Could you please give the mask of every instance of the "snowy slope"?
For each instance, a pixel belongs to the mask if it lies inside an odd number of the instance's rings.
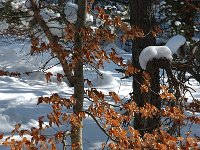
[[[51,111],[51,106],[43,104],[37,106],[37,98],[40,96],[48,96],[54,93],[58,93],[60,95],[64,97],[70,97],[73,93],[73,88],[67,86],[66,82],[58,83],[54,76],[51,83],[46,83],[44,76],[42,72],[36,72],[29,76],[23,75],[19,78],[15,77],[0,77],[0,133],[5,132],[5,136],[9,135],[12,130],[13,130],[16,123],[22,123],[22,128],[29,128],[37,125],[37,120],[39,116],[44,116]],[[44,64],[45,60],[49,60],[50,56],[47,52],[39,56],[26,56],[29,52],[30,46],[27,40],[24,41],[16,40],[16,38],[8,37],[0,37],[0,70],[2,69],[12,71],[17,67],[17,71],[21,71],[19,72],[38,70],[38,68]],[[92,81],[94,87],[98,88],[105,93],[112,91],[114,91],[119,94],[123,98],[128,98],[129,93],[132,91],[132,78],[122,80],[120,79],[123,75],[115,71],[115,68],[119,68],[115,64],[111,62],[112,63],[105,63],[104,70],[100,70],[103,76],[99,76],[90,68],[86,66],[85,69],[85,77]],[[88,116],[84,121],[83,135],[84,135],[83,143],[86,150],[101,149],[101,144],[107,140],[107,138],[97,126],[95,122]],[[121,56],[126,60],[131,58],[131,54],[125,52],[121,49],[115,45],[112,44],[105,47],[105,50],[108,52],[111,48],[115,48],[117,52]],[[200,97],[200,90],[199,85],[193,80],[191,80],[192,86],[196,91],[192,93],[196,99]],[[47,70],[55,74],[58,72],[62,73],[60,66],[56,66],[50,70]],[[192,125],[193,134],[199,135],[199,131],[198,126]],[[84,103],[85,108],[89,107],[90,102],[86,100]],[[193,101],[191,96],[188,92],[187,97],[189,98],[189,102]],[[3,146],[0,146],[0,149],[3,150],[10,149]],[[57,60],[53,60],[50,65],[57,63]],[[186,126],[183,131],[183,133],[190,127]],[[56,130],[51,130],[47,133],[54,133]],[[159,54],[159,58],[164,56]],[[66,127],[61,127],[62,129],[66,129]],[[86,84],[86,90],[88,87]],[[17,135],[15,138],[19,138]]]
[[[37,120],[39,116],[44,116],[51,111],[51,106],[42,104],[37,106],[37,98],[40,96],[48,96],[54,93],[58,93],[60,95],[64,97],[70,97],[73,93],[73,88],[67,86],[65,82],[59,83],[54,76],[51,83],[47,83],[42,72],[35,72],[28,76],[23,74],[20,78],[16,77],[10,77],[8,76],[0,77],[0,133],[5,132],[5,136],[10,134],[9,133],[13,130],[16,123],[22,123],[22,128],[29,128],[37,125]],[[38,56],[32,56],[26,55],[29,53],[30,45],[28,40],[22,41],[15,38],[9,37],[0,37],[0,70],[2,69],[5,71],[17,71],[21,73],[28,71],[35,71],[39,69],[50,56],[47,52]],[[89,68],[85,68],[85,78],[87,78],[93,82],[93,86],[96,87],[106,93],[110,91],[114,91],[122,97],[129,95],[132,89],[131,87],[132,83],[131,79],[121,81],[122,74],[117,73],[114,69],[118,67],[113,63],[106,63],[104,72],[102,69],[103,77],[99,76],[93,71]],[[87,117],[84,122],[84,131],[83,129],[84,138],[83,140],[85,149],[101,149],[101,143],[106,141],[108,139],[97,126],[95,122],[91,118]],[[48,70],[55,74],[58,73],[62,73],[60,65]],[[122,51],[121,55],[125,58],[130,58],[131,55]],[[89,101],[84,101],[85,109],[89,105]],[[57,63],[57,60],[52,60],[50,65]],[[1,150],[7,149],[6,147],[0,146]]]

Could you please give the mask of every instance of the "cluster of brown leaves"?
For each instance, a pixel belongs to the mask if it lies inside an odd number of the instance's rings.
[[[170,101],[171,100],[175,101],[176,99],[176,97],[172,94],[174,93],[170,93],[168,89],[170,87],[164,86],[160,86],[161,90],[161,94],[160,95],[161,99],[164,99]]]
[[[138,113],[139,112],[139,108],[135,102],[133,101],[123,104],[123,109],[131,116],[129,117],[133,117],[135,113]]]
[[[174,121],[175,122],[179,124],[183,124],[183,122],[185,118],[184,112],[178,108],[176,107],[172,107],[166,106],[165,108],[161,110],[161,113],[163,117],[169,117],[173,119]]]
[[[144,117],[146,119],[150,117],[151,118],[156,115],[158,114],[158,109],[154,106],[148,103],[146,103],[145,106],[140,108],[141,117]]]
[[[64,112],[66,109],[70,109],[76,102],[75,98],[72,95],[69,99],[65,98],[61,98],[57,93],[49,97],[39,97],[37,105],[43,103],[52,105],[52,111],[46,116],[42,116],[38,118],[38,128],[34,127],[29,130],[20,130],[20,124],[16,124],[15,129],[11,132],[11,136],[7,137],[3,142],[4,145],[20,149],[24,148],[29,149],[37,149],[37,145],[39,144],[41,149],[49,149],[56,150],[55,140],[61,142],[63,139],[64,132],[60,131],[49,137],[41,134],[44,130],[53,126],[53,125],[60,126],[69,123],[73,126],[82,127],[81,122],[85,117],[85,113],[91,115],[93,119],[98,118],[101,120],[101,126],[104,131],[114,142],[112,142],[107,146],[111,149],[167,149],[178,149],[177,142],[185,140],[182,137],[176,138],[159,129],[151,134],[145,133],[142,138],[139,132],[129,125],[127,130],[121,126],[125,122],[130,122],[135,113],[140,113],[144,119],[155,116],[159,112],[155,106],[147,103],[143,107],[139,108],[133,100],[124,104],[123,105],[121,98],[114,92],[109,92],[110,103],[106,100],[106,96],[102,92],[92,88],[92,89],[85,91],[89,98],[91,99],[92,103],[86,111],[79,112],[75,114],[71,114]],[[82,62],[94,65],[98,68],[103,67],[103,61],[107,61],[111,60],[118,65],[124,68],[126,77],[140,72],[139,70],[130,64],[128,66],[123,63],[123,59],[116,53],[114,49],[108,55],[100,46],[101,42],[107,41],[111,42],[116,39],[116,35],[106,28],[93,30],[89,27],[79,28],[78,31],[74,24],[69,23],[65,29],[66,34],[65,36],[65,40],[72,41],[77,37],[77,33],[81,35],[84,44],[82,49],[74,51],[71,62],[68,66],[72,68],[76,65],[77,60],[82,60]],[[98,14],[97,17],[104,21],[104,26],[113,26],[119,29],[124,33],[121,39],[124,43],[128,39],[134,39],[139,37],[141,38],[145,36],[143,31],[137,27],[130,27],[125,23],[123,23],[120,17],[115,17],[112,19],[109,15],[105,13],[104,9],[97,7]],[[43,43],[42,44],[38,38],[31,38],[32,48],[32,53],[39,53],[43,51],[50,50],[54,53],[64,61],[68,57],[71,52],[65,50],[62,45],[54,43],[47,44]],[[161,110],[161,115],[164,117],[171,117],[176,123],[183,124],[185,118],[186,120],[199,124],[200,120],[196,117],[185,117],[182,111],[175,107],[166,107]],[[149,92],[151,78],[147,73],[143,73],[144,81],[141,85],[141,92]],[[164,86],[161,86],[161,92],[160,97],[165,100],[176,100],[173,94],[168,92],[168,87]],[[188,137],[185,141],[185,148],[191,148],[189,147],[198,148],[195,140]],[[16,72],[10,73],[0,70],[0,76],[10,75],[11,76],[20,76],[20,74]],[[155,36],[161,31],[159,27],[154,27],[151,32]],[[47,82],[51,81],[52,73],[48,71],[45,75]],[[18,141],[11,137],[18,133],[22,139]],[[122,114],[113,108],[116,107],[124,110],[128,113]],[[64,76],[61,74],[57,74],[57,80],[60,81]],[[88,85],[92,86],[91,80],[85,79]],[[48,119],[48,126],[44,122],[44,118]],[[0,139],[3,139],[4,135],[0,133]],[[76,145],[72,145],[72,149],[77,146]],[[29,140],[26,136],[27,135],[31,137]],[[110,104],[114,101],[115,105]],[[88,13],[90,8],[88,7]]]
[[[153,132],[152,134],[146,133],[144,135],[142,139],[138,131],[133,128],[134,127],[129,126],[128,129],[129,134],[130,132],[130,136],[128,137],[128,141],[123,143],[118,142],[118,143],[111,142],[108,146],[109,148],[113,150],[120,149],[139,149],[137,150],[144,149],[168,150],[171,149],[175,150],[186,149],[193,149],[197,150],[199,148],[197,143],[198,141],[197,139],[193,138],[188,138],[184,139],[183,137],[178,137],[176,138],[172,136],[166,132],[162,130],[158,130]],[[180,144],[176,144],[180,142],[182,143]]]
[[[47,83],[50,82],[51,82],[51,77],[54,76],[56,76],[57,81],[60,82],[61,82],[62,78],[64,78],[64,75],[59,73],[58,73],[55,75],[54,75],[50,72],[47,72],[44,74],[46,79]]]
[[[152,138],[146,138],[142,139],[140,134],[138,130],[134,130],[134,128],[130,126],[126,129],[122,128],[122,124],[125,120],[125,122],[130,122],[131,118],[133,117],[135,113],[139,113],[139,111],[146,120],[148,117],[152,117],[158,113],[158,110],[153,106],[149,104],[147,104],[143,107],[142,108],[138,108],[135,102],[132,101],[128,103],[122,104],[122,109],[127,110],[126,116],[125,114],[121,114],[111,107],[113,106],[106,102],[105,97],[102,92],[99,92],[95,89],[88,91],[87,92],[89,96],[93,101],[88,110],[92,115],[98,118],[101,118],[102,122],[102,128],[103,126],[106,133],[116,142],[114,143],[112,142],[107,146],[111,149],[134,149],[151,148],[168,147],[172,143],[163,144],[158,142],[159,140],[158,135],[154,135],[154,137],[150,136],[148,136]],[[121,101],[118,95],[114,92],[110,92],[109,94],[116,104],[120,104],[122,102]],[[144,137],[148,137],[147,133]],[[154,145],[150,142],[154,141]],[[102,145],[105,146],[105,143]]]
[[[74,41],[74,37],[76,30],[75,26],[74,25],[69,23],[65,28],[66,36],[65,34],[65,39],[69,41]]]
[[[130,26],[132,27],[122,28],[124,32],[125,33],[121,36],[121,40],[124,44],[127,39],[132,39],[132,40],[136,38],[143,38],[145,35],[143,31],[143,29],[142,31],[139,27],[135,26]]]
[[[42,103],[51,104],[57,105],[64,106],[68,109],[73,106],[76,102],[73,96],[70,97],[70,99],[62,98],[56,93],[55,94],[51,94],[53,95],[49,97],[40,97],[39,96],[37,105]]]
[[[112,42],[116,39],[116,35],[113,33],[111,33],[110,29],[106,28],[106,26],[113,26],[116,28],[120,29],[124,32],[122,39],[126,40],[129,39],[133,39],[137,37],[143,37],[144,35],[143,31],[137,27],[128,27],[128,25],[122,21],[120,17],[117,16],[113,18],[110,18],[108,14],[105,13],[104,9],[98,7],[95,9],[99,12],[98,13],[97,17],[103,21],[104,21],[104,24],[105,28],[92,29],[89,27],[85,27],[78,29],[76,29],[75,25],[69,23],[66,27],[65,29],[66,33],[65,39],[68,40],[73,41],[77,34],[81,35],[84,45],[82,49],[76,51],[73,55],[70,66],[73,68],[74,64],[76,64],[77,60],[77,58],[85,63],[88,63],[94,65],[98,68],[102,67],[103,69],[103,61],[107,61],[111,60],[117,64],[122,66],[125,67],[125,64],[123,64],[123,59],[118,55],[116,53],[113,48],[111,53],[108,54],[103,50],[100,47],[101,42]],[[138,70],[130,65],[126,70],[126,74],[136,73]]]
[[[93,102],[89,107],[88,112],[92,115],[97,118],[101,118],[101,124],[106,133],[107,133],[114,142],[109,143],[108,146],[111,149],[141,149],[145,148],[150,149],[178,149],[182,146],[183,147],[191,147],[196,148],[196,142],[193,138],[193,144],[192,142],[188,145],[183,143],[188,143],[187,140],[181,137],[177,138],[171,135],[166,132],[159,129],[151,134],[145,133],[144,137],[142,138],[137,129],[136,131],[133,127],[129,126],[127,130],[122,127],[123,122],[130,122],[131,118],[133,117],[135,113],[141,113],[142,117],[146,119],[150,117],[150,118],[160,113],[155,106],[151,105],[147,103],[144,107],[138,108],[138,107],[133,100],[127,103],[123,104],[118,95],[114,92],[110,92],[109,95],[113,101],[117,104],[121,104],[120,108],[127,111],[126,115],[122,114],[117,111],[105,100],[106,96],[101,92],[100,92],[95,89],[87,90],[86,94],[88,95]],[[169,117],[173,119],[176,123],[183,124],[185,117],[182,111],[175,107],[167,107],[160,111],[163,117]],[[187,119],[194,122],[200,121],[196,118],[191,117]],[[182,141],[182,145],[176,144],[180,141]],[[105,143],[101,144],[104,148]]]
[[[156,26],[155,25],[151,31],[153,36],[155,37],[159,34],[163,32],[163,31],[160,27]]]
[[[38,148],[43,149],[47,149],[56,150],[56,143],[55,141],[56,135],[52,135],[54,136],[50,138],[46,138],[45,135],[40,134],[41,130],[42,129],[40,129],[33,127],[29,130],[30,129],[20,129],[21,125],[22,124],[17,124],[16,123],[15,128],[11,133],[11,136],[6,137],[2,142],[3,145],[8,146],[12,149],[15,150],[22,149],[33,150],[37,150]],[[13,137],[15,134],[19,135],[21,138],[21,140],[17,140]],[[2,136],[1,138],[3,138]]]
[[[75,114],[68,114],[65,112],[63,112],[63,110],[72,108],[72,106],[74,106],[76,102],[76,101],[73,95],[68,99],[64,98],[62,98],[56,93],[49,97],[39,97],[38,100],[38,104],[42,103],[51,104],[52,108],[53,111],[51,113],[47,114],[47,117],[49,121],[49,125],[51,128],[53,124],[57,125],[58,127],[61,125],[65,125],[63,124],[69,123],[74,126],[81,126],[80,121],[85,118],[85,113],[83,112],[79,112]],[[42,121],[43,117],[41,119],[40,117],[38,121],[39,123],[39,128],[42,129],[43,127],[44,122]]]
[[[45,51],[48,51],[50,47],[50,45],[43,42],[40,42],[40,39],[35,37],[32,37],[31,40],[31,49],[30,53],[33,54],[38,54]]]
[[[199,113],[200,111],[200,100],[196,99],[194,99],[187,107],[186,105],[186,109],[194,113],[196,112]]]
[[[0,76],[6,76],[15,77],[19,77],[23,74],[24,76],[24,74],[28,76],[32,73],[34,72],[26,72],[22,73],[16,72],[11,72],[0,70]],[[44,75],[46,79],[47,83],[50,82],[51,82],[51,77],[54,75],[50,72],[46,72],[45,74],[44,72]],[[65,76],[59,73],[58,73],[54,76],[56,76],[58,81],[61,82],[61,79]]]
[[[118,55],[113,48],[112,51],[109,55],[109,58],[116,64],[123,67],[126,65],[123,63],[123,58]]]
[[[125,73],[124,71],[125,76],[130,76],[138,73],[139,71],[139,69],[135,67],[131,64],[127,65],[126,64]]]
[[[20,77],[21,73],[17,72],[11,72],[0,70],[0,76],[7,76],[16,77]]]
[[[49,113],[46,118],[49,120],[49,125],[45,124],[43,120],[46,117],[42,116],[38,118],[38,128],[33,127],[29,130],[20,130],[20,124],[17,124],[9,137],[4,140],[3,143],[5,146],[22,148],[31,149],[35,149],[38,147],[45,149],[49,149],[56,150],[56,145],[55,141],[62,142],[63,138],[64,132],[60,131],[56,133],[50,137],[40,134],[46,129],[52,127],[53,124],[57,125],[58,127],[67,123],[69,123],[73,126],[82,127],[80,121],[85,118],[85,114],[91,115],[95,118],[100,118],[102,128],[106,133],[114,142],[109,143],[108,147],[113,150],[118,149],[161,149],[165,150],[169,149],[190,148],[198,148],[197,140],[189,137],[185,139],[181,137],[176,138],[163,131],[159,129],[151,134],[145,133],[142,138],[139,131],[134,129],[132,126],[128,126],[128,130],[122,127],[123,122],[130,122],[135,113],[141,113],[144,118],[152,117],[158,113],[158,110],[153,106],[147,103],[144,107],[138,108],[135,102],[133,101],[123,104],[119,96],[114,92],[110,92],[108,95],[115,104],[120,104],[120,108],[125,110],[128,112],[126,114],[122,114],[114,109],[111,104],[110,105],[106,99],[108,97],[101,92],[94,89],[92,89],[85,92],[89,97],[93,101],[89,108],[85,113],[84,111],[74,114],[69,114],[62,111],[68,109],[73,106],[76,102],[73,96],[68,99],[64,98],[61,98],[58,94],[54,94],[49,97],[38,97],[38,104],[44,103],[52,105],[52,112]],[[185,118],[182,111],[175,107],[167,107],[161,111],[162,116],[171,118],[178,123],[182,123]],[[199,118],[189,117],[187,119],[195,123],[199,123]],[[18,141],[12,138],[13,134],[18,134],[22,139]],[[181,140],[182,145],[176,144]],[[1,140],[3,137],[3,133],[0,136]],[[29,139],[27,135],[31,137]],[[105,143],[102,145],[105,146]]]
[[[150,82],[151,78],[150,74],[146,72],[143,72],[142,75],[143,79],[143,83],[141,84],[140,89],[142,93],[146,93],[149,92],[150,86],[151,86]]]
[[[8,146],[12,149],[18,149],[37,150],[38,148],[43,149],[47,149],[56,150],[56,143],[58,142],[62,142],[64,136],[64,132],[63,131],[59,131],[54,134],[50,135],[45,135],[43,131],[55,125],[59,127],[60,126],[69,123],[73,126],[77,126],[82,127],[80,120],[84,119],[85,117],[85,112],[79,112],[76,114],[69,114],[63,111],[70,108],[76,103],[76,102],[74,97],[72,95],[69,99],[63,98],[62,98],[56,93],[49,97],[39,97],[38,100],[38,104],[44,103],[46,104],[50,104],[52,107],[52,112],[48,113],[46,117],[42,116],[38,118],[38,127],[33,127],[29,130],[30,129],[21,129],[20,131],[21,124],[17,124],[15,125],[15,129],[11,132],[11,136],[6,137],[1,143],[6,146]],[[16,134],[21,137],[21,140],[17,140],[12,137]],[[48,124],[44,123],[43,119],[48,119]],[[5,134],[0,134],[0,139],[3,139],[4,135]]]
[[[200,124],[200,118],[197,116],[193,116],[185,118],[191,122],[195,123],[196,124]]]

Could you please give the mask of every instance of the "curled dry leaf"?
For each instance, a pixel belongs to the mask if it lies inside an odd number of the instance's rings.
[[[0,134],[0,140],[3,138],[4,134]]]
[[[61,79],[65,76],[59,73],[57,73],[57,81],[61,82]]]
[[[50,81],[51,81],[51,76],[52,76],[54,75],[50,72],[47,72],[45,75],[45,76],[47,83]]]
[[[121,100],[119,96],[114,92],[109,92],[109,94],[113,99],[115,102],[116,105],[118,103],[121,102]]]
[[[144,84],[142,85],[141,85],[140,89],[142,93],[147,93],[149,90],[148,86]]]

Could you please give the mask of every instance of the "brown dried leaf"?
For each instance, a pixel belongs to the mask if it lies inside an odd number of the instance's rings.
[[[144,85],[141,85],[140,89],[142,93],[147,93],[149,90],[148,86],[147,86],[143,84]]]
[[[50,72],[47,72],[45,75],[45,76],[47,83],[50,81],[51,81],[51,76],[52,76],[54,75]]]
[[[114,99],[115,103],[116,104],[120,102],[121,102],[121,100],[119,96],[114,92],[109,92],[109,95]]]
[[[61,79],[65,76],[59,73],[57,73],[57,79],[60,83],[61,81]]]
[[[3,138],[4,134],[0,134],[0,140]]]

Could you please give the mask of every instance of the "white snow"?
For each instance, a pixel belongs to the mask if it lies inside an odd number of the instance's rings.
[[[47,83],[44,76],[42,72],[35,72],[29,75],[31,76],[23,75],[18,78],[6,76],[0,78],[0,133],[4,132],[5,137],[9,135],[12,130],[13,130],[16,123],[21,123],[24,129],[30,128],[37,125],[37,121],[39,116],[44,116],[51,111],[51,105],[36,105],[38,96],[49,96],[54,93],[57,93],[63,97],[70,97],[73,93],[73,88],[67,86],[65,82],[60,83],[56,80],[56,76],[51,77],[52,82]],[[30,44],[27,40],[25,43],[16,42],[18,41],[14,38],[10,37],[0,37],[0,70],[3,69],[6,71],[18,71],[22,73],[26,71],[38,70],[38,69],[44,62],[50,58],[50,54],[44,53],[38,56],[27,56],[27,52],[28,54],[30,49]],[[119,67],[113,63],[106,63],[104,71],[101,71],[104,77],[98,77],[96,73],[90,70],[85,72],[85,77],[92,81],[95,88],[99,89],[107,95],[109,91],[113,91],[117,93],[123,98],[128,95],[132,90],[132,80],[130,79],[125,80],[122,82],[120,78],[124,76],[122,74],[118,74],[114,69]],[[108,139],[104,134],[98,127],[94,121],[89,117],[87,117],[84,122],[84,126],[83,133],[84,137],[83,141],[84,145],[84,149],[101,149],[101,143],[106,141]],[[60,65],[47,70],[56,75],[56,73],[62,73]],[[131,55],[124,52],[119,47],[117,51],[121,51],[120,55],[130,59]],[[84,104],[85,109],[89,106],[90,102],[86,100]],[[52,60],[49,65],[50,66],[58,62],[56,60]],[[1,145],[0,144],[0,149],[3,150],[9,149]],[[21,138],[19,136],[15,136],[16,140]],[[87,89],[90,87],[86,86],[85,88]],[[67,128],[61,127],[65,130]],[[59,150],[59,144],[58,147]]]
[[[178,54],[178,50],[183,44],[184,46],[185,41],[186,43],[186,38],[184,36],[177,34],[179,35],[176,35],[170,38],[168,41],[165,45],[171,50],[172,54]]]
[[[5,22],[7,21],[0,21],[0,31],[2,31],[8,29],[9,25]]]
[[[64,12],[68,20],[69,21],[74,23],[77,19],[77,17],[78,5],[70,2],[67,2],[65,7],[65,11]]]
[[[94,18],[91,14],[87,13],[86,16],[86,22],[93,22],[94,20]]]
[[[96,87],[108,87],[106,88],[110,87],[108,88],[119,86],[119,84],[116,80],[111,74],[107,73],[102,73],[102,76],[97,75],[92,81],[93,86]]]
[[[50,9],[44,8],[45,9],[41,9],[40,14],[44,20],[48,21],[50,19],[57,18],[55,17],[60,17],[60,14],[59,13],[55,13],[54,11]]]
[[[99,27],[104,24],[104,21],[100,20],[102,19],[96,18],[96,26]]]
[[[192,39],[193,41],[198,42],[200,39],[196,37],[192,37]]]
[[[146,70],[146,66],[148,62],[155,58],[156,59],[160,59],[165,58],[171,61],[172,61],[173,58],[172,57],[171,50],[166,46],[149,46],[145,48],[145,50],[144,48],[140,54],[139,58],[139,62],[142,69]]]
[[[52,21],[50,22],[47,23],[47,24],[52,34],[58,36],[58,37],[62,37],[65,33],[64,30],[63,25],[59,24],[58,22]]]
[[[76,22],[77,18],[78,5],[71,2],[67,2],[66,4],[64,14],[65,12],[66,17],[68,20],[69,21],[73,23]],[[92,15],[87,13],[86,16],[86,22],[93,22],[93,16]]]
[[[54,93],[57,93],[63,97],[70,97],[73,93],[73,88],[67,86],[66,82],[58,83],[55,76],[52,77],[52,82],[46,83],[42,72],[36,72],[28,76],[24,75],[19,78],[6,76],[0,78],[0,133],[4,132],[5,137],[8,136],[13,129],[16,123],[21,123],[23,130],[37,125],[38,116],[44,116],[51,111],[51,106],[42,104],[37,106],[37,98],[40,96],[48,96]],[[0,37],[0,70],[2,69],[10,71],[14,70],[17,65],[17,69],[15,71],[19,70],[22,72],[32,70],[37,70],[44,62],[50,58],[49,54],[45,53],[39,56],[32,56],[27,58],[27,53],[29,53],[30,45],[27,41],[23,44],[19,42],[14,38],[10,37]],[[127,95],[132,92],[132,78],[121,80],[120,78],[124,76],[116,72],[115,69],[119,67],[112,62],[110,63],[105,63],[104,71],[100,70],[104,77],[99,77],[95,72],[87,68],[85,70],[84,74],[87,79],[91,80],[94,87],[107,94],[111,91],[116,92],[122,98],[126,97],[128,99]],[[107,140],[107,138],[104,134],[90,117],[86,116],[84,121],[83,136],[84,149],[101,149],[101,144]],[[145,61],[141,61],[143,66],[145,67],[145,63],[154,58],[160,58],[167,57],[168,59],[172,59],[170,50],[165,46],[151,46],[144,49],[140,56]],[[126,60],[131,59],[131,54],[127,53],[118,47],[117,44],[110,44],[104,48],[107,52],[113,51],[110,49],[113,48]],[[200,94],[199,84],[192,80],[193,87],[196,91],[194,94],[195,98],[199,98]],[[47,70],[54,74],[62,72],[60,65]],[[84,106],[85,110],[89,106],[90,102],[85,99]],[[198,126],[193,126],[192,129],[198,134]],[[9,149],[1,145],[0,144],[0,150],[6,150]],[[49,64],[52,65],[58,62],[56,59]],[[187,94],[190,103],[193,98],[188,94]],[[17,139],[21,139],[18,135],[13,137]],[[49,133],[54,133],[57,128],[52,131],[47,132]],[[64,131],[65,127],[61,127]],[[90,87],[86,86],[87,90]],[[61,148],[58,144],[58,149]]]
[[[181,24],[181,22],[179,21],[175,21],[175,25],[178,26],[182,25]]]

